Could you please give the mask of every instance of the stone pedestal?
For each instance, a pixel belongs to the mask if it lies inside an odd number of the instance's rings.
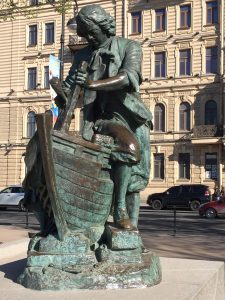
[[[91,240],[81,233],[69,236],[63,241],[59,241],[58,237],[49,235],[47,238],[35,237],[30,243],[28,253],[27,267],[19,277],[18,282],[28,288],[40,290],[55,290],[78,289],[103,289],[148,287],[156,284],[161,281],[161,268],[159,258],[151,252],[143,248],[140,236],[137,230],[131,231],[127,231],[116,229],[108,224],[98,246],[91,244]]]

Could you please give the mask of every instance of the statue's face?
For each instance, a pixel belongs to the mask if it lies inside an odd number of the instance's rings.
[[[85,37],[88,42],[91,45],[95,48],[97,48],[102,44],[108,39],[108,36],[103,32],[102,31],[100,27],[92,22],[89,24],[86,23],[81,21],[78,21],[77,24],[77,34],[80,36]]]

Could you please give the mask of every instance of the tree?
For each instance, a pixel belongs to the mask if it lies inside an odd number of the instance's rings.
[[[27,18],[31,18],[37,15],[40,8],[41,8],[45,5],[51,4],[54,8],[57,13],[61,14],[66,14],[66,12],[70,11],[75,7],[77,11],[77,0],[36,0],[30,1],[30,5],[28,0],[1,0],[0,3],[0,22],[16,18],[17,15],[22,15]]]

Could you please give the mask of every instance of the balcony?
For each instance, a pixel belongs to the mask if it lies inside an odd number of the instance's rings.
[[[193,138],[199,138],[216,137],[221,137],[222,135],[221,127],[218,125],[198,125],[200,126],[195,126],[193,129]]]
[[[75,35],[69,35],[69,40],[68,47],[69,47],[71,51],[75,51],[80,49],[87,45],[87,42],[85,38],[81,37],[78,37],[80,36],[73,34]]]

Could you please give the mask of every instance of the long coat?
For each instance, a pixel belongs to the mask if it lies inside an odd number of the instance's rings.
[[[141,100],[139,92],[139,87],[142,81],[141,74],[142,53],[140,44],[131,40],[119,37],[112,37],[100,48],[95,50],[88,46],[77,52],[74,57],[74,61],[67,77],[63,84],[63,89],[67,95],[75,83],[75,73],[82,61],[87,61],[89,65],[87,72],[91,80],[96,80],[108,78],[116,75],[121,72],[126,73],[129,80],[129,86],[125,88],[106,92],[101,91],[97,92],[86,89],[84,93],[84,115],[83,138],[87,140],[91,140],[94,132],[94,126],[97,120],[106,119],[118,122],[130,130],[139,142],[141,154],[141,159],[139,163],[132,166],[132,174],[131,181],[128,188],[128,192],[135,192],[145,188],[148,183],[150,168],[150,150],[149,127],[152,117],[151,113]]]

